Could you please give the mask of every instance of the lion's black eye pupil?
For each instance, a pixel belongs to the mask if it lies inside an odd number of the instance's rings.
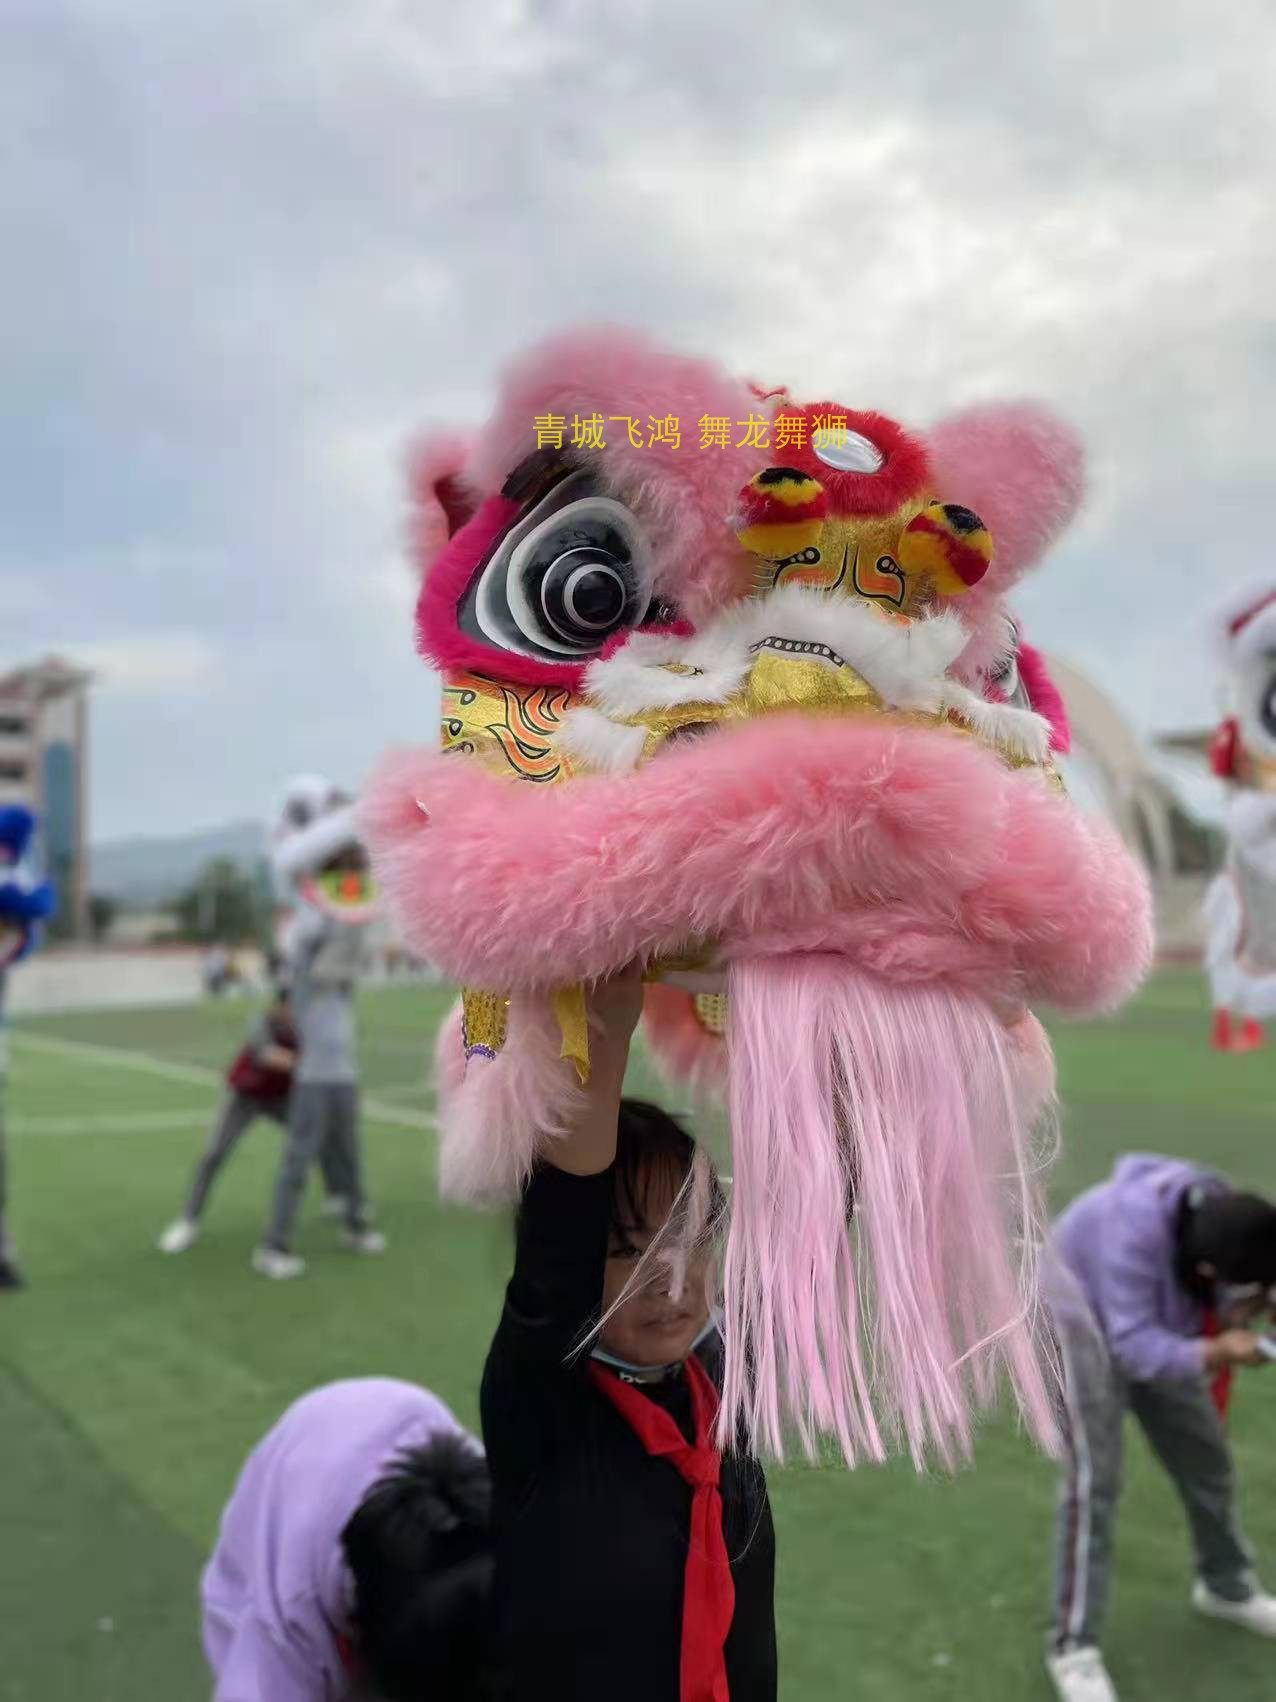
[[[620,534],[613,531],[594,539],[581,538],[579,528],[574,536],[557,539],[558,553],[549,560],[539,584],[539,608],[550,631],[563,643],[578,648],[595,648],[633,617],[636,586],[634,569]],[[529,579],[540,569],[535,561],[529,564]]]
[[[578,569],[568,582],[564,594],[564,612],[581,626],[591,630],[608,628],[619,622],[624,612],[626,597],[625,584],[612,568],[596,565]]]

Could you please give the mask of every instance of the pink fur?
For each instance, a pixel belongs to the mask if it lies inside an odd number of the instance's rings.
[[[611,493],[631,507],[645,525],[653,552],[656,584],[694,622],[747,588],[751,578],[751,562],[726,523],[739,489],[765,464],[768,452],[752,449],[700,450],[699,419],[707,414],[732,420],[731,443],[743,433],[737,424],[759,409],[748,388],[708,361],[667,352],[641,332],[599,328],[562,334],[526,353],[504,375],[495,414],[480,434],[466,472],[470,484],[488,492],[499,490],[512,469],[536,448],[536,417],[553,414],[566,420],[565,446],[574,416],[603,415],[606,449],[573,452],[580,463],[595,466]],[[681,420],[682,446],[645,445],[649,419],[672,415]],[[612,415],[635,418],[644,447],[632,447],[624,424],[609,422]]]
[[[1071,749],[1071,729],[1067,708],[1061,693],[1049,673],[1045,660],[1041,652],[1021,639],[1017,651],[1018,670],[1032,709],[1051,723],[1051,750],[1066,755]]]
[[[1009,590],[1042,555],[1075,514],[1084,489],[1084,451],[1073,428],[1036,404],[1001,402],[980,405],[951,416],[932,427],[926,436],[939,498],[972,507],[990,528],[994,544],[993,562],[983,580],[953,605],[973,635],[959,667],[969,680],[986,670],[1004,641],[1002,606]]]
[[[691,1090],[693,1094],[718,1099],[725,1097],[727,1081],[727,1050],[724,1038],[707,1030],[696,1015],[693,995],[680,987],[657,983],[648,986],[645,993],[643,1015],[643,1032],[649,1050],[657,1067],[666,1079]]]
[[[821,1436],[835,1436],[848,1462],[879,1459],[901,1433],[917,1465],[931,1448],[947,1466],[971,1451],[971,1409],[991,1404],[1004,1372],[1031,1431],[1048,1448],[1055,1442],[1051,1387],[1039,1341],[1034,1294],[1042,1211],[1004,1033],[991,1011],[939,989],[891,986],[826,955],[736,964],[731,975],[730,1082],[734,1183],[724,1278],[725,1337],[730,1344],[719,1434],[724,1442],[744,1430],[758,1446],[780,1456],[790,1426],[809,1454]]]
[[[470,452],[472,439],[460,434],[442,434],[420,440],[408,454],[409,477],[413,501],[410,537],[412,558],[419,573],[424,577],[449,540],[472,516],[478,502],[463,483],[463,469]]]
[[[462,1003],[458,1000],[439,1029],[434,1046],[434,1082],[440,1112],[445,1114],[464,1083],[466,1068],[464,1049],[464,1023]]]
[[[1014,996],[1080,1010],[1110,1008],[1136,987],[1150,959],[1152,936],[1147,882],[1111,827],[1081,815],[1032,772],[1012,771],[966,737],[873,719],[831,720],[776,716],[674,748],[630,776],[580,778],[564,789],[506,781],[446,755],[399,753],[385,758],[364,799],[363,821],[379,881],[414,947],[466,983],[495,990],[593,981],[630,960],[672,955],[692,940],[719,940],[728,959],[813,950],[834,951],[888,981],[942,983],[988,997]]]
[[[1025,1013],[1007,1032],[1008,1054],[1014,1077],[1017,1101],[1025,1124],[1033,1128],[1054,1110],[1056,1103],[1056,1074],[1054,1057],[1048,1037],[1040,1022],[1030,1013]]]
[[[454,1057],[447,1062],[447,1081],[439,1083],[442,1134],[439,1175],[442,1195],[476,1205],[503,1206],[518,1198],[539,1155],[557,1138],[580,1091],[573,1066],[561,1058],[558,1032],[546,1000],[525,993],[512,998],[506,1044],[494,1060],[476,1055],[457,1073]],[[448,1019],[459,1050],[459,1010]]]

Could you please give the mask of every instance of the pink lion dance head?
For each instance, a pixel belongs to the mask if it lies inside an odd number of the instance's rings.
[[[722,1292],[727,1358],[721,1429],[779,1453],[787,1436],[836,1439],[848,1460],[883,1457],[895,1440],[950,1460],[969,1449],[972,1415],[1006,1375],[1034,1432],[1053,1434],[1035,1314],[1035,1235],[1039,1212],[1031,1127],[1051,1089],[1048,1045],[1025,1006],[1041,999],[1078,1012],[1115,1005],[1137,984],[1151,951],[1144,882],[1114,834],[1071,809],[1050,760],[1067,727],[1042,667],[1019,643],[1004,595],[1072,514],[1080,488],[1079,447],[1059,422],[1028,406],[979,407],[919,435],[877,414],[755,393],[709,364],[615,331],[564,337],[533,352],[509,372],[494,417],[472,443],[432,444],[416,464],[420,650],[443,674],[443,750],[388,757],[364,806],[378,878],[414,945],[467,989],[440,1046],[444,1187],[471,1200],[508,1197],[551,1143],[589,1062],[582,989],[637,958],[649,966],[648,1037],[670,1073],[721,1087],[731,1110],[733,1183]]]

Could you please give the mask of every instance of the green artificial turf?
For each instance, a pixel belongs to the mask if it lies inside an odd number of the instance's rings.
[[[383,1372],[425,1381],[474,1423],[477,1379],[510,1257],[508,1224],[439,1205],[432,1182],[432,1137],[417,1126],[433,1105],[427,1082],[432,1033],[449,1000],[443,990],[407,986],[366,990],[361,1001],[361,1047],[373,1110],[366,1128],[370,1182],[391,1249],[382,1261],[352,1259],[310,1201],[298,1246],[311,1262],[303,1282],[268,1285],[248,1269],[279,1147],[274,1127],[260,1125],[223,1176],[198,1247],[178,1260],[154,1252],[154,1237],[177,1210],[223,1068],[251,1012],[234,1001],[173,1010],[83,1013],[13,1025],[9,1107],[15,1226],[32,1287],[0,1300],[0,1702],[205,1702],[195,1603],[198,1572],[242,1456],[292,1398],[324,1379]],[[902,1466],[857,1472],[796,1466],[771,1474],[779,1541],[778,1600],[784,1699],[939,1698],[1043,1702],[1049,1693],[1040,1666],[1054,1473],[1005,1422],[987,1428],[973,1469],[952,1482]],[[1052,1188],[1056,1204],[1107,1172],[1117,1152],[1146,1148],[1207,1159],[1276,1192],[1276,1057],[1219,1058],[1208,1051],[1202,990],[1190,974],[1162,975],[1123,1018],[1111,1024],[1057,1027],[1066,1138]],[[1189,1572],[1180,1514],[1169,1490],[1132,1435],[1108,1656],[1124,1702],[1181,1697],[1251,1702],[1276,1696],[1276,1649],[1185,1612]],[[1248,1527],[1276,1583],[1276,1475],[1270,1462],[1276,1376],[1241,1384],[1232,1421]]]

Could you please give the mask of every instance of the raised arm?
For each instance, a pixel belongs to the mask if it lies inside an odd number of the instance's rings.
[[[632,1036],[641,1013],[643,996],[641,972],[635,965],[593,989],[589,997],[590,1027],[590,1080],[563,1136],[554,1143],[549,1160],[554,1168],[578,1176],[594,1175],[610,1167],[616,1153],[618,1113]]]
[[[520,1207],[514,1269],[484,1375],[482,1393],[484,1439],[496,1480],[532,1476],[546,1451],[571,1439],[571,1406],[584,1382],[579,1348],[597,1321],[601,1302],[612,1210],[612,1178],[621,1094],[630,1041],[642,1005],[641,979],[635,970],[598,987],[591,996],[591,1072],[572,1119],[530,1181]]]

